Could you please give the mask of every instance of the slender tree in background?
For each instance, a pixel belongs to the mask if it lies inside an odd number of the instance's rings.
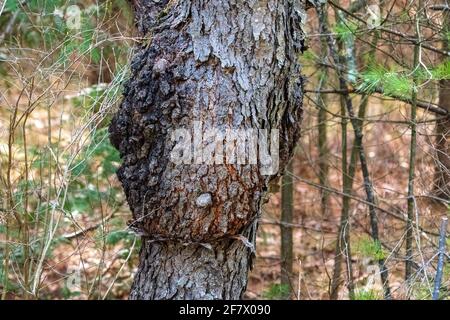
[[[409,162],[408,187],[407,210],[406,239],[406,251],[405,274],[405,279],[408,283],[412,274],[413,254],[413,223],[416,208],[414,194],[415,172],[415,162],[417,143],[417,90],[416,90],[418,82],[417,76],[418,72],[416,72],[419,67],[420,41],[420,31],[419,31],[421,12],[417,16],[417,43],[414,47],[414,51],[413,68],[414,68],[413,81],[414,86],[412,90],[411,98],[412,102],[411,107],[410,128],[411,136]],[[419,10],[423,10],[421,6],[419,6]]]
[[[282,178],[281,191],[281,199],[282,203],[281,216],[281,226],[280,224],[281,232],[281,284],[290,289],[289,292],[292,292],[293,287],[291,279],[292,279],[293,265],[293,231],[292,227],[293,217],[293,193],[292,160],[286,168],[286,171]]]
[[[319,183],[323,186],[328,186],[329,162],[329,153],[327,141],[327,121],[326,98],[325,94],[318,93],[317,98],[316,106],[319,108],[318,113],[318,129],[319,169]],[[329,192],[326,190],[321,190],[321,210],[322,215],[326,215],[329,199]],[[318,90],[320,90],[326,82],[327,75],[327,71],[323,66],[318,86]],[[322,41],[323,52],[326,53],[326,43]]]
[[[348,97],[341,95],[340,98],[340,107],[341,143],[341,160],[342,182],[343,198],[342,196],[343,208],[343,213],[349,205],[349,199],[348,186],[350,182],[347,163],[348,163],[348,158],[347,154],[348,144],[347,131],[348,119],[346,109],[346,105]],[[330,298],[334,300],[337,299],[338,289],[341,283],[342,249],[346,247],[344,241],[347,240],[339,238],[337,242],[335,253],[335,261],[333,273],[333,278],[331,282],[331,287]],[[349,59],[346,55],[340,54],[336,57],[340,60],[334,62],[343,68],[348,67],[349,63]],[[346,216],[342,218],[338,234],[344,236],[344,232],[348,226],[348,211]],[[347,43],[338,36],[336,43],[337,44],[339,53],[346,52],[347,48]],[[335,9],[335,18],[338,24],[345,25],[345,20]],[[328,24],[328,19],[325,17],[320,17],[323,24]],[[345,91],[345,88],[342,81],[340,83],[340,89]],[[325,7],[321,14],[325,14],[327,8]],[[350,73],[351,72],[347,72],[347,80]]]
[[[450,200],[450,144],[448,140],[450,139],[450,116],[440,116],[436,123],[436,156],[437,160],[435,178],[435,187],[437,192],[437,196],[446,200]],[[441,32],[442,36],[442,44],[443,50],[448,51],[450,47],[448,39],[450,30],[449,26],[450,22],[450,7],[447,5],[439,5],[431,8],[435,10],[441,10],[443,15],[442,22],[442,28]],[[450,79],[441,79],[439,82],[439,105],[446,110],[450,112]],[[448,57],[443,56],[444,64]]]
[[[146,1],[134,0],[133,4],[138,30],[142,37],[142,43],[136,47],[131,64],[131,78],[125,86],[124,99],[110,127],[111,142],[121,152],[122,164],[118,173],[134,218],[129,225],[143,236],[139,267],[130,294],[130,299],[239,299],[246,287],[260,206],[271,177],[262,174],[258,165],[213,164],[192,164],[176,165],[169,160],[174,144],[170,139],[171,131],[180,128],[191,129],[194,121],[201,121],[203,131],[213,128],[247,129],[252,128],[279,129],[279,169],[283,171],[291,156],[298,136],[302,105],[302,82],[298,58],[304,48],[304,35],[302,28],[304,14],[302,2],[283,0],[249,2],[245,1],[211,0]]]
[[[358,147],[358,154],[364,181],[364,187],[369,208],[369,214],[371,230],[371,235],[374,242],[378,245],[380,244],[378,222],[378,218],[375,207],[375,197],[374,190],[367,163],[365,150],[362,142],[363,136],[362,129],[359,125],[359,122],[355,115],[353,108],[353,104],[347,89],[347,81],[345,78],[345,73],[338,54],[337,51],[336,41],[332,36],[328,26],[327,15],[324,4],[316,6],[316,10],[318,15],[321,34],[327,35],[326,36],[330,54],[335,65],[339,83],[340,90],[343,92],[342,97],[345,104],[345,108],[353,128],[355,138],[354,142]],[[377,259],[380,270],[380,275],[383,287],[384,295],[385,299],[391,299],[391,292],[389,282],[388,270],[386,266],[385,260],[382,256]],[[338,6],[334,4],[333,5],[338,8]]]
[[[355,140],[353,144],[350,157],[350,161],[348,167],[347,174],[343,180],[343,197],[341,215],[335,251],[335,258],[331,288],[330,299],[337,299],[341,281],[342,260],[344,257],[346,263],[347,283],[350,299],[354,299],[354,288],[352,260],[351,255],[350,232],[351,227],[350,216],[350,196],[353,190],[353,185],[355,176],[359,150],[361,141]],[[369,99],[367,95],[362,96],[358,111],[357,121],[360,130],[363,130],[363,124]],[[373,61],[375,57],[375,52],[379,38],[379,33],[375,32],[372,41],[372,46],[368,54],[368,61]],[[358,7],[352,6],[350,10]]]

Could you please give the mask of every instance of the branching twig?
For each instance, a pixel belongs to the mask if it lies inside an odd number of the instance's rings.
[[[440,106],[436,104],[417,99],[416,105],[420,108],[437,114],[445,116],[449,114],[447,110]],[[311,93],[334,94],[360,94],[365,95],[369,93],[363,92],[356,89],[343,89],[345,90],[337,89],[327,89],[325,90],[305,90],[306,93],[311,92]],[[402,97],[389,95],[390,99],[391,98],[405,103],[412,104],[412,99]],[[383,95],[385,95],[382,89],[378,88],[373,91],[373,93],[377,93]]]

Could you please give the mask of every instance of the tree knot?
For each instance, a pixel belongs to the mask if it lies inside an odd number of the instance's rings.
[[[157,75],[163,74],[167,68],[169,64],[169,63],[166,59],[162,58],[159,58],[155,63],[153,67],[153,72]]]
[[[209,207],[212,203],[212,197],[210,193],[204,193],[197,197],[196,201],[196,205],[199,207],[204,208]]]

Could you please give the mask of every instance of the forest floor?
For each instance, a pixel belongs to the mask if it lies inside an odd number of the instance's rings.
[[[293,175],[302,178],[302,182],[294,178],[294,224],[299,225],[293,229],[295,262],[292,283],[293,298],[306,299],[328,299],[330,282],[332,276],[336,241],[341,209],[341,195],[330,192],[327,210],[322,214],[321,203],[321,190],[303,181],[318,182],[316,135],[313,124],[315,120],[313,113],[305,116],[304,123],[311,125],[304,133],[293,161]],[[400,216],[406,212],[406,197],[408,170],[408,155],[409,136],[406,129],[396,124],[375,122],[366,126],[365,144],[372,176],[374,180],[379,206]],[[280,192],[270,195],[269,202],[265,205],[257,241],[257,258],[250,275],[245,299],[274,299],[281,297],[283,288],[277,286],[280,280],[280,228],[276,223],[280,218]],[[98,271],[98,266],[102,260],[103,249],[98,247],[98,241],[85,237],[55,247],[52,260],[48,262],[54,269],[49,275],[49,294],[53,297],[62,291],[61,275],[78,268],[83,260],[83,271],[91,280]],[[351,243],[353,247],[353,263],[356,288],[362,291],[372,290],[374,298],[381,298],[381,284],[378,277],[374,277],[370,267],[376,265],[373,258],[363,250],[369,236],[368,208],[363,202],[352,201],[351,212]],[[388,214],[380,212],[379,217],[381,239],[386,243],[391,284],[395,297],[402,298],[406,291],[403,284],[404,262],[401,257],[403,253],[404,222],[393,218]],[[112,246],[108,246],[103,258],[106,263],[99,283],[103,285],[103,295],[115,277],[113,288],[108,297],[125,298],[137,263],[136,253],[127,261],[122,254],[124,242]],[[432,126],[424,127],[418,155],[416,191],[417,196],[430,194],[430,183],[434,168],[433,158],[427,154],[430,149],[426,141]],[[340,157],[341,149],[339,125],[336,121],[335,127],[329,127],[329,187],[340,190],[341,182]],[[446,208],[424,197],[418,197],[417,206],[423,228],[437,232],[440,218],[446,212]],[[370,110],[369,118],[387,121],[401,120],[401,116],[387,112],[389,106],[382,105],[374,98]],[[357,175],[354,194],[360,198],[365,199],[361,175]],[[129,213],[125,204],[115,215],[116,220],[127,220]],[[343,284],[340,295],[340,299],[349,299],[347,290]],[[421,249],[433,255],[434,246],[424,244]],[[79,252],[84,258],[73,254],[67,259],[68,253]],[[417,296],[425,289],[419,285]],[[79,296],[85,298],[87,289]],[[349,126],[349,138],[353,135]],[[132,245],[128,239],[126,246]]]
[[[126,230],[126,221],[130,219],[130,213],[121,193],[120,185],[114,175],[106,178],[101,174],[105,168],[105,161],[101,153],[92,158],[87,174],[98,178],[84,180],[77,177],[77,188],[69,189],[70,215],[63,215],[45,261],[41,280],[41,298],[61,299],[100,298],[125,299],[137,267],[139,240]],[[414,288],[404,286],[404,216],[406,211],[407,197],[409,135],[405,121],[408,109],[404,106],[393,108],[391,102],[371,98],[369,103],[364,142],[371,174],[375,187],[378,204],[385,212],[378,211],[380,234],[390,273],[391,287],[396,298],[403,298],[406,292],[412,290],[415,297],[420,299],[430,286],[429,280],[433,275],[424,276],[422,271],[414,273],[416,278]],[[306,105],[302,137],[293,160],[294,190],[294,273],[292,277],[292,297],[298,299],[328,299],[333,267],[335,247],[341,210],[342,195],[330,191],[326,211],[321,208],[321,190],[310,183],[318,183],[317,112],[313,107]],[[280,229],[277,223],[280,219],[280,193],[270,194],[268,203],[264,207],[257,240],[257,256],[253,269],[250,273],[245,299],[279,299],[284,289],[279,287],[280,277]],[[376,263],[367,248],[370,234],[367,206],[363,203],[365,196],[361,176],[358,172],[354,186],[354,196],[363,201],[352,201],[350,210],[352,257],[356,289],[364,293],[370,292],[370,298],[380,298],[382,290],[379,277],[373,276]],[[437,233],[440,217],[447,214],[447,209],[430,199],[434,165],[432,150],[433,124],[425,123],[419,126],[416,189],[417,216],[423,229]],[[340,124],[338,118],[330,118],[328,127],[329,165],[328,187],[340,190],[342,185]],[[78,123],[69,121],[73,115],[59,108],[50,119],[53,124],[52,134],[60,138],[55,143],[69,145]],[[49,115],[43,110],[36,110],[29,118],[30,136],[28,144],[43,145],[47,144],[48,128],[45,118]],[[417,250],[415,259],[427,266],[426,272],[433,272],[433,258],[436,252],[436,237],[425,233],[415,238],[421,249]],[[107,193],[115,189],[113,202],[104,200],[99,194]],[[340,299],[348,299],[348,293],[345,284],[341,286]],[[96,145],[108,151],[109,143],[105,138]],[[339,110],[338,101],[329,101],[329,109]],[[348,130],[349,141],[348,154],[351,150],[352,134],[350,124]],[[446,268],[444,281],[449,281],[450,268]],[[85,234],[72,235],[80,229],[88,229]],[[428,119],[423,112],[419,114],[422,120]],[[115,157],[110,164],[118,166]],[[7,147],[2,139],[2,149]]]
[[[415,284],[411,287],[404,287],[404,254],[405,218],[407,203],[407,190],[410,136],[406,126],[396,123],[406,119],[407,108],[400,108],[405,114],[392,113],[393,103],[371,98],[368,108],[369,112],[368,117],[373,122],[365,126],[364,144],[376,193],[378,206],[386,211],[377,210],[380,230],[380,235],[390,274],[390,284],[395,298],[404,298],[407,292],[417,299],[425,298],[429,292],[429,282],[417,269],[414,278]],[[342,195],[330,191],[327,208],[323,214],[321,204],[321,195],[323,191],[310,183],[318,183],[318,153],[315,115],[306,112],[304,126],[309,125],[309,130],[305,130],[293,162],[294,186],[294,224],[299,226],[293,229],[294,239],[294,274],[291,280],[293,298],[304,299],[329,299],[330,286],[333,270],[336,242],[341,211]],[[277,287],[273,285],[280,282],[280,227],[266,223],[280,220],[281,197],[279,193],[272,195],[264,210],[263,221],[259,230],[256,265],[250,276],[249,288],[246,295],[250,298],[273,298],[277,296]],[[370,236],[370,232],[367,205],[359,201],[352,201],[350,213],[352,257],[355,287],[360,299],[371,298],[382,298],[382,288],[375,260],[365,247]],[[432,141],[433,125],[425,124],[419,126],[418,150],[415,186],[417,218],[423,228],[431,232],[438,233],[441,217],[448,215],[448,209],[428,196],[433,195],[432,183],[434,168]],[[340,123],[336,122],[336,127],[328,127],[329,165],[328,187],[340,191],[342,186]],[[437,238],[423,233],[420,237],[415,237],[416,248],[415,258],[427,265],[436,261],[429,257],[435,257]],[[361,175],[358,171],[354,187],[354,195],[360,199],[366,200]],[[351,151],[353,133],[348,125],[348,155]],[[345,283],[341,288],[339,299],[349,299]],[[446,281],[449,281],[449,267],[446,271]],[[421,113],[421,121],[427,117]],[[416,250],[419,242],[421,250]],[[435,275],[432,267],[431,276]]]

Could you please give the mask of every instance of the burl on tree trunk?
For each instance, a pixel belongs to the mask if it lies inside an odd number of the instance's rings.
[[[302,106],[302,79],[300,72],[299,56],[304,48],[304,35],[302,28],[305,18],[303,2],[295,0],[132,0],[136,21],[142,41],[135,49],[131,65],[131,77],[125,85],[123,101],[110,126],[110,140],[121,153],[122,163],[118,173],[134,217],[129,226],[143,235],[139,266],[130,295],[130,299],[239,299],[245,290],[251,261],[257,221],[268,184],[276,174],[264,175],[259,164],[210,163],[175,164],[171,159],[171,153],[177,143],[171,139],[173,130],[183,128],[192,131],[195,122],[200,124],[203,131],[213,128],[225,129],[279,129],[279,172],[282,172],[292,154],[298,137]]]

